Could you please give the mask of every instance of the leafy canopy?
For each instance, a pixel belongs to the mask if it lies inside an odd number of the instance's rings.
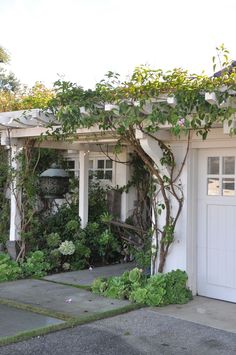
[[[33,109],[36,108],[43,109],[47,108],[49,103],[54,96],[54,91],[47,88],[44,84],[40,82],[36,82],[32,88],[26,88],[23,90],[15,92],[11,90],[0,90],[0,112],[3,112],[19,110]],[[1,79],[1,68],[0,70],[0,81]]]
[[[125,139],[129,138],[126,133],[138,127],[150,133],[156,132],[164,125],[168,124],[175,135],[179,135],[180,131],[186,131],[190,128],[195,130],[205,138],[209,130],[215,122],[227,120],[231,115],[234,109],[221,104],[227,100],[230,90],[236,90],[236,76],[235,69],[231,66],[220,75],[210,77],[204,74],[190,74],[186,71],[179,68],[166,72],[159,69],[155,70],[142,66],[135,69],[129,80],[121,82],[117,73],[109,72],[104,80],[97,84],[94,90],[85,90],[76,84],[59,80],[55,84],[56,97],[51,101],[50,106],[61,122],[63,133],[72,133],[79,127],[90,127],[96,124],[103,130],[112,130]],[[212,105],[205,100],[205,92],[215,92],[218,100],[218,105]],[[174,104],[170,105],[167,101],[167,97],[175,97]]]

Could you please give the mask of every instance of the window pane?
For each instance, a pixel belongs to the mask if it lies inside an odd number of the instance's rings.
[[[223,174],[235,174],[235,157],[223,157]]]
[[[96,172],[96,177],[99,179],[104,179],[104,171],[102,170],[99,171],[98,169]]]
[[[106,168],[111,169],[112,167],[112,160],[106,160]]]
[[[215,195],[213,196],[217,195],[220,195],[219,180],[220,179],[213,178],[209,178],[207,179],[208,191],[208,195],[213,195],[211,196]]]
[[[89,160],[89,169],[93,169],[93,160]]]
[[[95,177],[96,177],[96,172],[95,172],[91,170],[89,172],[89,179],[91,179]]]
[[[234,178],[223,178],[222,183],[223,195],[226,196],[234,196],[235,194],[235,185]]]
[[[73,171],[69,171],[68,174],[69,172],[69,177],[72,178],[76,177],[75,176],[75,172]]]
[[[69,160],[67,162],[67,168],[70,169],[74,169],[75,167],[75,161]]]
[[[105,171],[105,179],[110,180],[112,180],[112,170],[109,170]]]
[[[104,167],[104,160],[98,160],[97,163],[97,168],[99,169],[103,169]]]
[[[219,157],[208,157],[208,174],[219,174]]]

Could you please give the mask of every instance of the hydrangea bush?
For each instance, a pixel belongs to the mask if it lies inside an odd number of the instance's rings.
[[[59,247],[59,250],[62,255],[73,255],[75,251],[75,246],[73,242],[71,241],[65,240],[67,241],[62,242]]]

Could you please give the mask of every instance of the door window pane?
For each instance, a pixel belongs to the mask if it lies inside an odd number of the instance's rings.
[[[219,157],[208,157],[208,174],[211,175],[215,175],[219,174]]]
[[[235,185],[234,178],[223,178],[222,183],[223,196],[234,196],[235,194]]]
[[[235,157],[223,157],[223,174],[234,174],[235,172]]]
[[[208,195],[212,196],[219,195],[220,195],[220,186],[219,179],[215,178],[208,178],[207,181],[207,187]]]

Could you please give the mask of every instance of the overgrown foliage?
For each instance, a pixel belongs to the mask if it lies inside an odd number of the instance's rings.
[[[142,66],[135,69],[129,80],[121,82],[118,73],[109,72],[104,80],[97,84],[94,90],[85,90],[72,82],[58,81],[55,85],[56,97],[50,102],[50,108],[61,123],[61,128],[53,132],[55,134],[71,136],[79,126],[89,128],[97,124],[102,131],[108,131],[117,138],[117,144],[115,152],[119,152],[123,144],[129,145],[142,161],[154,180],[156,186],[153,190],[151,203],[154,215],[153,222],[153,239],[152,254],[153,270],[157,268],[159,272],[163,272],[166,259],[169,249],[175,239],[175,228],[182,210],[184,199],[180,178],[187,157],[192,131],[206,139],[209,131],[217,123],[222,123],[227,121],[230,126],[232,121],[230,117],[235,110],[231,106],[225,104],[230,96],[236,89],[236,76],[235,69],[228,57],[228,53],[223,46],[219,49],[224,59],[222,63],[228,67],[218,75],[209,77],[205,74],[191,74],[184,70],[179,68],[166,72]],[[160,133],[164,127],[168,127],[172,135],[177,138],[186,135],[186,153],[181,164],[177,166],[175,154],[171,147],[162,137]],[[159,152],[157,157],[150,156],[143,147],[139,138],[140,134],[149,139]],[[217,104],[213,105],[205,100],[205,92],[215,92],[217,97]],[[163,223],[158,222],[161,214]]]
[[[78,213],[78,197],[76,200],[71,194],[70,200],[61,206],[56,212],[47,214],[43,211],[36,216],[36,222],[31,228],[31,234],[32,238],[27,241],[28,247],[33,250],[38,249],[44,252],[50,265],[51,271],[70,270],[82,269],[91,265],[97,265],[106,264],[110,262],[120,261],[121,258],[122,244],[118,238],[113,234],[102,218],[107,211],[106,204],[106,190],[102,188],[99,184],[91,181],[89,189],[89,218],[88,225],[82,230],[80,226],[80,219]],[[77,189],[75,194],[78,195]],[[37,238],[33,237],[37,235]]]
[[[145,276],[140,269],[136,268],[129,272],[125,272],[121,277],[111,277],[107,279],[103,279],[99,278],[94,281],[92,287],[92,291],[95,293],[101,294],[107,297],[122,299],[128,299],[131,301],[141,304],[145,304],[151,306],[161,306],[171,304],[180,304],[187,303],[192,297],[191,291],[186,287],[187,277],[186,272],[179,270],[172,271],[165,274],[160,274],[149,277]]]

